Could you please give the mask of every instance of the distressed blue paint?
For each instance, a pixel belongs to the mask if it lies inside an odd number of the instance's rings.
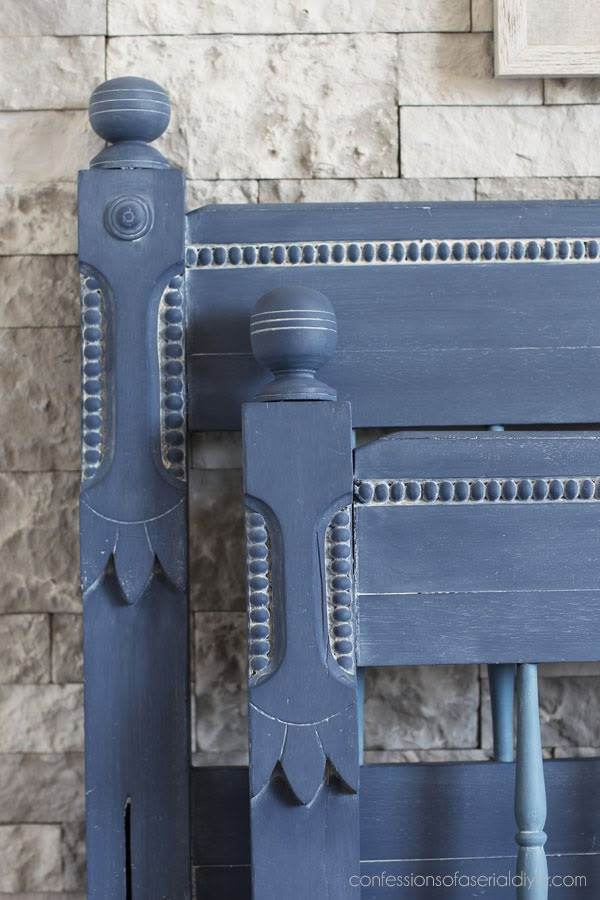
[[[547,810],[540,730],[537,678],[537,665],[522,664],[517,667],[518,718],[517,725],[517,751],[515,797],[515,816],[518,828],[516,839],[519,849],[516,873],[522,877],[522,882],[517,891],[517,900],[545,900],[548,896],[548,868],[544,848],[547,837],[544,831]]]
[[[515,679],[515,664],[488,664],[488,671],[493,727],[494,757],[498,762],[512,762],[514,758],[514,701]]]
[[[180,171],[157,167],[144,142],[161,131],[155,114],[146,107],[151,83],[129,78],[127,87],[139,95],[125,115],[112,109],[91,120],[102,135],[129,144],[118,143],[110,150],[97,167],[79,177],[79,258],[84,280],[83,425],[84,467],[80,503],[81,567],[84,626],[86,793],[88,892],[89,900],[123,900],[129,890],[134,897],[190,897],[189,839],[189,700],[187,574],[187,495],[184,466],[173,462],[169,437],[179,412],[166,407],[176,395],[165,386],[174,334],[166,335],[170,323],[163,321],[163,297],[177,297],[181,309],[184,242],[184,178]],[[172,360],[183,385],[183,362],[177,353]],[[111,86],[110,82],[96,90],[92,108]],[[101,333],[86,333],[90,314]],[[141,150],[134,162],[128,151]]]
[[[495,759],[501,762],[512,762],[514,758],[514,701],[515,679],[515,666],[510,664],[498,665],[489,664],[488,669],[488,675],[491,705],[493,729],[494,753]],[[504,432],[504,425],[490,425],[489,430],[493,432]]]
[[[362,873],[376,876],[384,872],[398,876],[438,874],[452,877],[457,870],[464,876],[515,875],[514,846],[514,800],[515,764],[454,763],[361,766],[360,818]],[[198,896],[206,900],[220,900],[224,897],[250,900],[250,828],[247,798],[249,779],[246,767],[197,769],[192,772],[193,858]],[[544,772],[554,825],[547,842],[548,866],[550,875],[580,875],[587,881],[576,888],[558,883],[549,894],[553,900],[595,900],[600,873],[600,856],[597,837],[600,832],[600,759],[544,761]],[[443,888],[444,899],[463,900],[482,896],[481,888],[460,886]],[[365,888],[362,893],[355,889],[356,897],[384,900],[395,893],[390,887]],[[499,885],[485,889],[486,900],[506,900],[515,896],[515,890]],[[428,894],[422,887],[416,894]]]
[[[322,371],[322,379],[337,390],[339,399],[351,400],[354,426],[433,426],[600,421],[600,402],[595,386],[600,379],[600,352],[596,342],[598,201],[555,203],[312,204],[209,207],[188,214],[190,319],[189,336],[191,400],[190,427],[195,430],[239,428],[241,403],[256,396],[267,379],[251,353],[248,323],[258,297],[278,286],[301,284],[326,294],[335,308],[339,326],[338,351]],[[287,263],[276,263],[270,248],[287,247]],[[535,249],[548,241],[558,248],[551,259]],[[226,248],[226,264],[214,264],[216,248]],[[474,241],[481,249],[474,261]]]
[[[329,590],[347,594],[346,581],[351,585],[352,561],[335,550],[346,543],[333,543],[332,572],[328,576],[326,534],[330,522],[352,501],[352,462],[350,409],[348,403],[309,400],[315,393],[314,371],[335,346],[329,337],[324,345],[319,329],[305,326],[318,309],[330,312],[320,295],[298,289],[274,292],[258,306],[262,314],[268,307],[272,326],[284,317],[286,327],[272,332],[263,324],[252,337],[256,354],[273,365],[278,376],[267,396],[277,395],[281,401],[247,404],[243,414],[245,500],[247,507],[263,517],[271,548],[270,585],[262,588],[272,596],[273,644],[265,667],[250,671],[249,691],[250,771],[253,877],[253,897],[263,900],[325,896],[337,900],[353,896],[348,879],[359,864],[358,807],[358,744],[356,675],[341,664],[353,644],[335,634],[338,627],[330,623]],[[317,393],[327,397],[327,390],[320,386]]]

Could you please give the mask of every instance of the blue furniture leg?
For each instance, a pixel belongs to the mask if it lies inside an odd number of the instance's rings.
[[[516,839],[519,849],[517,865],[517,874],[521,882],[517,889],[517,900],[548,900],[548,872],[544,846],[546,839],[544,828],[547,812],[540,729],[538,694],[537,666],[532,664],[520,664],[517,668],[517,695],[518,699],[516,780],[515,795],[515,815],[518,828]]]

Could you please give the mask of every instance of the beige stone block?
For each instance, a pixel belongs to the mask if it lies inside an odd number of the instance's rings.
[[[239,181],[235,180],[223,181],[188,181],[186,187],[186,204],[188,211],[204,206],[214,204],[242,204],[258,202],[258,182],[254,180]]]
[[[494,78],[493,55],[493,35],[483,34],[403,34],[398,36],[398,79],[399,101],[401,106],[542,104],[543,100],[543,87],[541,79],[521,79],[499,80]]]
[[[194,689],[196,700],[196,726],[197,746],[199,753],[244,753],[247,747],[247,695],[246,612],[207,612],[194,614],[195,656]]]
[[[83,688],[78,685],[12,685],[0,687],[0,753],[52,753],[75,752],[83,750]]]
[[[560,79],[545,79],[545,104],[595,104],[600,103],[600,78],[564,78]]]
[[[79,395],[80,371],[79,330],[74,328],[20,328],[0,330],[0,385],[5,401],[0,407],[0,469],[22,471],[78,469],[79,464]]]
[[[0,185],[0,256],[15,254],[74,254],[77,248],[76,183],[61,183]]]
[[[0,506],[2,513],[0,520],[0,611],[8,612],[80,611],[81,605],[78,582],[78,546],[77,501],[79,478],[77,473],[45,473],[0,473]]]
[[[70,256],[24,256],[0,257],[0,328],[12,327],[77,326],[79,322],[79,278],[76,258]]]
[[[104,49],[105,39],[101,37],[67,37],[30,36],[26,37],[0,37],[0,59],[27,60],[27,65],[0,65],[0,110],[15,110],[86,109],[91,91],[104,80]]]
[[[86,169],[90,161],[104,145],[100,138],[93,132],[89,124],[86,110],[54,110],[34,111],[0,111],[0,170],[4,184],[46,184],[64,181],[75,182],[78,169]]]
[[[61,828],[57,825],[30,825],[0,825],[0,890],[10,893],[44,891],[60,891],[63,886],[61,854]]]
[[[472,12],[472,32],[493,31],[493,0],[471,0]]]
[[[476,191],[478,200],[569,200],[600,199],[600,177],[542,178],[500,178],[478,178]]]
[[[0,35],[104,35],[106,27],[106,0],[60,0],[54,3],[47,0],[1,0]]]
[[[181,165],[192,179],[229,179],[299,177],[373,177],[397,175],[396,38],[392,35],[251,36],[116,38],[109,43],[106,59],[109,77],[147,70],[176,98],[171,125],[159,146],[174,163]]]
[[[83,623],[82,616],[78,614],[53,614],[52,619],[52,681],[56,683],[78,683],[83,682]]]
[[[260,203],[333,202],[396,202],[427,201],[461,201],[474,199],[475,183],[473,179],[449,179],[439,178],[409,179],[390,178],[386,179],[301,179],[295,180],[261,181],[259,187]]]
[[[448,177],[470,177],[579,176],[596,175],[600,169],[600,145],[589,138],[600,129],[600,106],[574,106],[468,107],[404,107],[401,111],[401,154],[402,174],[406,177],[423,177],[442,173]]]
[[[469,30],[469,0],[365,0],[358,3],[353,0],[305,0],[301,3],[290,0],[270,0],[266,3],[256,0],[242,3],[238,0],[222,0],[218,3],[208,0],[197,0],[193,3],[183,0],[173,0],[168,5],[162,0],[109,0],[109,31],[110,35],[161,34],[250,33],[255,34],[306,32],[310,33],[331,32],[464,31]]]
[[[38,614],[9,614],[0,616],[0,684],[15,683],[43,683],[50,681],[50,624],[48,615]]]
[[[5,823],[59,823],[84,816],[85,791],[84,786],[84,761],[82,753],[51,754],[29,753],[0,754],[0,822]]]

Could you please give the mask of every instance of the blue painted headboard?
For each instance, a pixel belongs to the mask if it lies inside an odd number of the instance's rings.
[[[597,760],[542,762],[537,694],[537,662],[598,659],[600,610],[597,543],[600,509],[599,435],[592,425],[600,420],[600,203],[463,203],[205,207],[184,215],[185,178],[150,144],[169,123],[169,99],[156,83],[129,77],[106,82],[93,93],[89,119],[109,144],[79,176],[79,235],[82,299],[82,415],[81,560],[84,619],[88,896],[92,900],[222,898],[265,900],[383,900],[390,887],[444,886],[450,900],[481,896],[482,882],[513,857],[513,795],[522,900],[546,899],[546,785],[550,804],[549,868],[557,880],[575,870],[587,880],[576,896],[595,898],[600,877],[600,766]],[[189,431],[243,429],[247,559],[250,768],[191,769],[189,755],[188,506]],[[365,665],[488,663],[494,716],[495,760],[490,763],[418,766],[361,766],[361,670]],[[398,428],[398,433],[354,449],[353,431],[366,427]],[[574,896],[565,878],[552,888],[552,900]],[[507,897],[503,884],[488,881],[484,896]],[[517,686],[517,760],[513,765],[515,679]]]

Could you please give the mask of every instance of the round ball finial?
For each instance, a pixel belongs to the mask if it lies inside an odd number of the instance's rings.
[[[321,292],[302,286],[277,288],[262,296],[258,302],[250,322],[250,331],[252,350],[257,360],[274,374],[275,380],[265,386],[257,396],[257,400],[335,400],[337,391],[316,379],[316,373],[334,354],[337,342],[337,325],[335,312],[331,303]]]
[[[168,127],[171,109],[168,95],[160,85],[153,81],[138,77],[129,76],[111,79],[100,85],[92,92],[89,105],[89,120],[94,131],[107,142],[138,141],[149,143],[157,139]]]

